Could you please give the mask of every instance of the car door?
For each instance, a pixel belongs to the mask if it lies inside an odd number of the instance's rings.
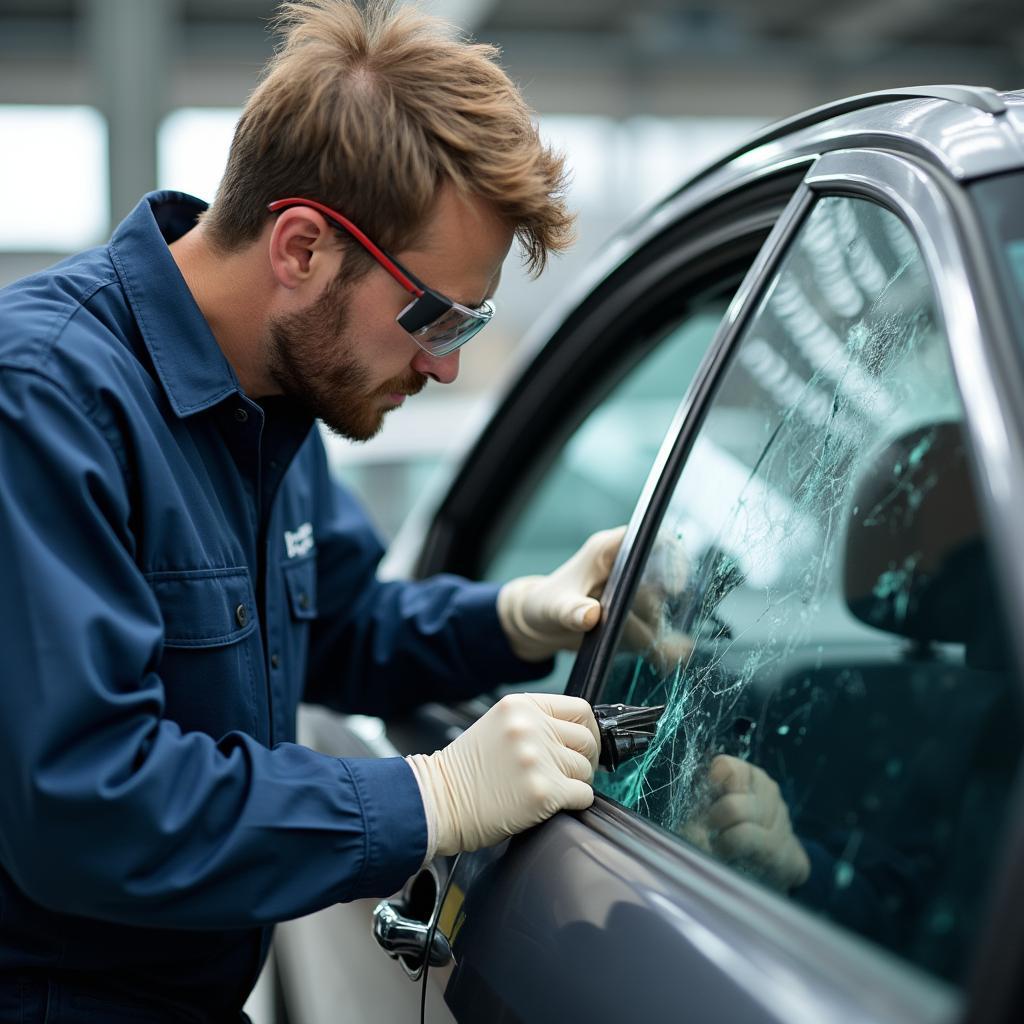
[[[974,1007],[970,995],[1017,914],[991,915],[999,894],[1014,892],[1011,816],[1021,740],[1019,641],[1009,626],[1022,607],[1017,543],[1005,506],[1024,482],[1018,417],[1002,377],[1020,369],[995,353],[1001,320],[960,188],[910,157],[850,150],[818,159],[741,288],[639,501],[606,594],[607,619],[576,658],[568,688],[594,701],[666,707],[647,752],[597,779],[595,805],[580,815],[565,814],[492,850],[459,858],[434,922],[453,959],[426,972],[427,1021],[712,1019],[736,1021],[939,1021]],[[1006,1005],[990,999],[983,1019],[1010,1020]]]

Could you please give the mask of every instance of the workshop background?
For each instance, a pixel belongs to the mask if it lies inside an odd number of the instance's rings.
[[[496,320],[464,352],[460,379],[444,390],[436,385],[388,419],[381,435],[363,446],[331,439],[331,463],[363,494],[382,533],[392,535],[411,504],[465,442],[507,380],[534,324],[579,281],[587,262],[630,217],[765,123],[841,96],[895,86],[959,82],[1006,89],[1024,87],[1024,10],[1018,0],[804,0],[631,0],[427,0],[421,5],[477,37],[501,46],[504,64],[537,112],[543,136],[567,153],[572,172],[571,202],[579,212],[578,244],[535,282],[526,277],[513,253],[498,293]],[[221,173],[234,122],[272,47],[273,0],[0,0],[0,286],[78,249],[102,242],[143,193],[155,187],[177,188],[211,200]]]

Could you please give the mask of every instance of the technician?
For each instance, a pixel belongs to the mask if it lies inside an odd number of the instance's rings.
[[[294,744],[295,711],[300,699],[371,715],[398,715],[425,701],[464,699],[506,682],[544,677],[556,649],[574,646],[599,617],[598,596],[622,534],[600,534],[551,576],[517,579],[501,588],[447,576],[416,583],[377,581],[381,546],[355,501],[331,482],[315,420],[356,441],[373,436],[387,413],[428,383],[455,380],[460,346],[488,322],[502,264],[516,236],[534,272],[571,240],[561,161],[541,144],[527,107],[488,47],[452,38],[434,22],[385,1],[311,0],[282,7],[283,43],[243,111],[213,207],[174,191],[146,195],[105,245],[0,291],[0,629],[5,666],[0,694],[0,1021],[238,1021],[269,944],[270,925],[346,899],[391,894],[431,856],[490,845],[563,809],[588,807],[599,736],[588,704],[574,697],[521,695],[502,701],[445,750],[406,759],[337,759]]]

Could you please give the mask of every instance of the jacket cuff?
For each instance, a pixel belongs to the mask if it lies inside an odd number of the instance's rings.
[[[428,832],[423,802],[418,784],[411,768],[403,757],[386,758],[351,758],[339,759],[351,776],[361,803],[365,828],[365,860],[353,898],[392,895],[423,865],[427,850]]]

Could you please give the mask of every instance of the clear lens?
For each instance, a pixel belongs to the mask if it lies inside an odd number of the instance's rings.
[[[469,340],[490,321],[494,312],[493,303],[485,302],[479,309],[475,310],[455,304],[439,318],[413,334],[414,338],[421,347],[432,355],[441,356],[451,353]]]

